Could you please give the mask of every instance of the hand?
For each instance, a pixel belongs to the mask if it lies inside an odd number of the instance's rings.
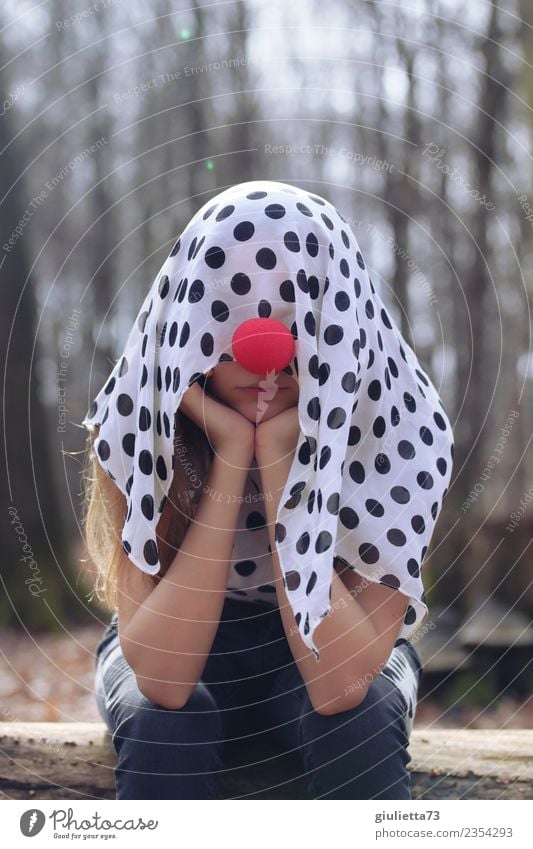
[[[259,423],[255,429],[255,456],[259,463],[259,456],[264,458],[268,457],[268,462],[274,462],[285,457],[295,450],[300,432],[300,428],[297,405],[286,409],[274,416]]]
[[[189,418],[203,430],[217,455],[235,449],[239,451],[247,450],[251,453],[254,445],[255,425],[235,410],[211,396],[195,381],[186,391],[183,395],[179,409]]]

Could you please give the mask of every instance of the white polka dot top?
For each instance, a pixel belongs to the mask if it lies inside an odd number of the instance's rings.
[[[223,360],[234,360],[231,339],[243,321],[275,318],[292,334],[295,354],[289,366],[297,377],[300,432],[286,486],[280,497],[275,526],[275,540],[287,593],[302,640],[320,659],[312,634],[330,610],[331,583],[335,553],[367,579],[401,591],[410,599],[399,637],[407,640],[428,613],[420,570],[451,478],[454,436],[439,395],[375,289],[357,240],[344,215],[322,196],[285,183],[259,180],[237,184],[223,191],[202,206],[181,233],[145,297],[117,365],[91,405],[83,424],[101,426],[95,447],[99,461],[127,498],[128,510],[122,533],[123,548],[137,568],[154,575],[161,569],[156,529],[171,482],[174,465],[173,421],[186,388]],[[240,561],[232,569],[232,589],[268,597],[266,571],[245,554],[262,530],[248,526],[239,543]]]
[[[237,522],[236,530],[229,575],[227,596],[234,598],[260,602],[277,606],[277,597],[274,580],[271,552],[266,524],[266,517],[260,473],[254,458],[251,466],[243,493],[243,500]]]

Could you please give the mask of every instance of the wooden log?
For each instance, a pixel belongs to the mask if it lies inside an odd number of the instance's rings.
[[[115,795],[113,768],[117,760],[110,735],[103,723],[70,723],[0,722],[0,799],[112,799]],[[412,732],[409,750],[412,758],[409,767],[413,799],[533,799],[533,730],[506,730],[416,729]],[[299,757],[293,753],[284,753],[262,743],[252,747],[249,743],[225,747],[224,770],[219,778],[219,798],[267,798],[300,799],[310,798]]]

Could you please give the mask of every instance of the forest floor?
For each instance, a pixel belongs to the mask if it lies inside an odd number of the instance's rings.
[[[0,721],[13,721],[75,722],[100,720],[94,696],[94,674],[95,648],[104,629],[100,624],[71,629],[64,637],[53,634],[41,635],[38,642],[12,631],[0,631]],[[414,727],[507,728],[533,728],[533,697],[518,699],[503,693],[490,709],[477,704],[456,705],[452,711],[445,709],[440,700],[423,695],[418,702]]]

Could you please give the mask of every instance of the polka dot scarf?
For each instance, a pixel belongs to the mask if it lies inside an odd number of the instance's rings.
[[[231,341],[234,330],[248,318],[274,318],[284,323],[295,339],[295,353],[289,368],[298,380],[300,434],[286,485],[280,499],[274,533],[285,586],[303,641],[320,658],[312,633],[330,609],[333,560],[337,557],[367,579],[401,591],[410,599],[399,638],[407,640],[428,614],[420,570],[448,487],[453,461],[453,432],[436,390],[376,292],[355,236],[346,220],[332,204],[316,194],[281,182],[253,181],[236,185],[218,194],[195,214],[173,247],[144,300],[120,358],[83,420],[84,425],[101,425],[95,448],[100,463],[127,498],[128,510],[122,533],[123,546],[133,564],[152,575],[161,569],[155,532],[170,485],[174,464],[173,425],[175,412],[186,389],[220,361],[233,360]]]

